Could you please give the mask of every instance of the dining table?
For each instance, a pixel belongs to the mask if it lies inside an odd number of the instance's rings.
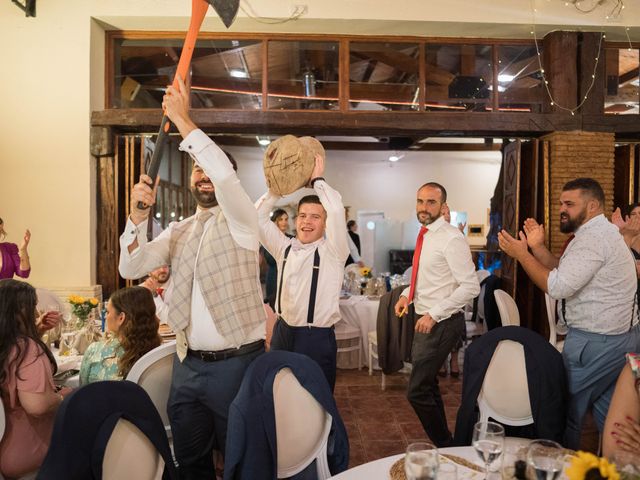
[[[448,462],[456,463],[457,468],[457,478],[460,480],[483,480],[484,476],[483,467],[475,450],[470,446],[452,447],[442,448],[438,450],[441,463]],[[330,480],[391,480],[390,471],[394,464],[404,457],[404,453],[386,457],[356,466],[337,475],[330,477]],[[472,464],[473,469],[467,465]]]
[[[342,321],[351,326],[357,328],[360,332],[360,340],[361,358],[365,366],[369,363],[368,336],[369,332],[376,330],[377,316],[378,308],[380,300],[378,296],[356,295],[342,297],[339,302],[339,308]],[[358,368],[363,365],[356,365],[357,361],[357,355],[356,360],[348,359],[348,364],[342,363],[340,358],[337,365],[341,368]],[[377,361],[374,364],[374,368],[378,368]]]

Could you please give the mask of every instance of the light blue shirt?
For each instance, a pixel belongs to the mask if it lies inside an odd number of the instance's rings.
[[[558,300],[566,299],[566,322],[569,327],[593,333],[613,335],[621,334],[630,330],[633,314],[633,326],[638,322],[637,311],[634,306],[636,297],[637,279],[634,259],[617,227],[608,221],[604,215],[600,214],[579,227],[575,234],[575,238],[570,242],[562,256],[558,267],[549,273],[547,287],[548,292],[551,297]],[[562,308],[558,307],[559,315],[562,316]]]

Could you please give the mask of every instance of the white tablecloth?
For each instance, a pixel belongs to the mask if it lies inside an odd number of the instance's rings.
[[[398,460],[404,456],[404,454],[398,454],[360,465],[335,476],[331,477],[331,480],[389,480],[389,471],[392,465]],[[439,449],[439,453],[454,455],[461,457],[481,467],[478,456],[472,447],[454,447]],[[476,472],[462,466],[458,466],[458,478],[481,480],[484,478],[484,474],[480,472]],[[461,473],[464,469],[464,474]]]
[[[379,300],[370,300],[365,296],[352,296],[347,299],[341,299],[339,305],[341,317],[347,324],[360,330],[360,341],[362,353],[362,358],[365,365],[368,365],[369,358],[368,347],[368,332],[376,330],[376,325]]]

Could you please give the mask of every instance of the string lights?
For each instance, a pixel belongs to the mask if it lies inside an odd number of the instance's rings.
[[[531,0],[530,3],[532,12],[533,22],[531,33],[534,40],[537,56],[538,63],[542,77],[543,84],[550,101],[550,105],[562,110],[569,112],[573,115],[582,107],[588,98],[588,96],[594,86],[603,42],[606,38],[606,34],[601,32],[599,43],[590,84],[581,101],[576,107],[572,108],[561,105],[555,100],[552,93],[542,64],[542,60],[535,28],[536,24],[536,15],[535,0]],[[590,13],[600,6],[606,4],[609,0],[592,0],[590,7],[584,8],[582,5],[586,0],[569,0],[564,2],[566,7],[572,5],[580,12],[586,14]],[[605,18],[608,19],[617,19],[625,7],[624,0],[614,0],[614,5],[612,9]],[[626,27],[625,32],[629,46],[628,51],[632,51],[632,44],[628,32],[630,28]]]

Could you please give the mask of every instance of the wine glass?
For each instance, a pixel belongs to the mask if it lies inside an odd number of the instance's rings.
[[[551,440],[535,440],[530,444],[527,456],[527,461],[529,465],[535,473],[535,480],[556,480],[562,471],[564,462],[565,452],[561,445]]]
[[[404,466],[407,480],[435,480],[438,472],[439,462],[438,452],[436,448],[433,444],[426,442],[417,442],[409,444],[406,451]]]
[[[505,433],[503,426],[498,423],[489,421],[480,421],[475,424],[473,434],[473,446],[476,452],[485,465],[485,478],[488,478],[489,472],[489,465],[499,458],[502,453]]]

